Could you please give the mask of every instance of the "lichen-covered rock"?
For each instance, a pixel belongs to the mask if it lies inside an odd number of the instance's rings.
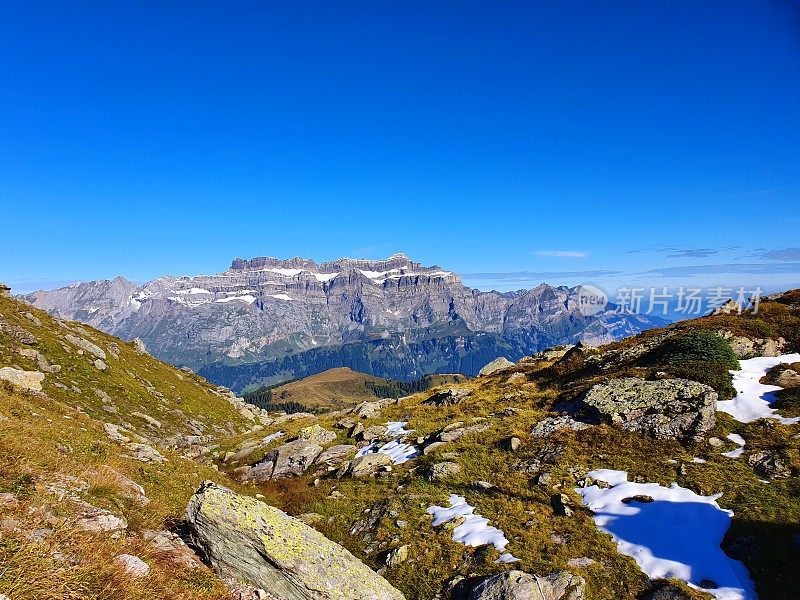
[[[769,479],[776,479],[787,478],[792,475],[791,460],[783,451],[770,451],[766,450],[755,452],[748,457],[747,462],[759,476]]]
[[[437,480],[446,479],[461,473],[463,469],[458,463],[452,462],[440,462],[433,465],[430,472],[430,479],[435,481]]]
[[[342,473],[355,477],[373,476],[381,470],[391,468],[392,460],[390,456],[383,453],[377,452],[358,457],[349,463]]]
[[[332,467],[337,467],[343,463],[350,455],[355,453],[357,449],[356,445],[344,444],[339,445],[335,445],[325,450],[316,458],[315,463],[318,464],[323,464]]]
[[[541,577],[516,570],[480,578],[476,583],[469,580],[464,580],[455,588],[453,597],[468,600],[583,600],[586,586],[584,578],[566,571],[556,572],[546,577]]]
[[[490,375],[498,371],[514,366],[514,363],[502,356],[495,359],[486,365],[479,371],[478,376],[485,376]]]
[[[589,425],[576,420],[567,415],[562,415],[555,417],[548,417],[538,422],[531,431],[531,435],[538,438],[548,437],[555,432],[561,430],[567,430],[578,431],[587,428]]]
[[[78,347],[78,348],[95,356],[95,358],[105,360],[106,358],[106,353],[97,345],[83,338],[70,334],[66,334],[65,339],[74,346]]]
[[[651,381],[635,378],[622,378],[595,385],[579,398],[577,405],[602,422],[620,426],[624,429],[648,434],[660,439],[677,439],[684,442],[698,442],[715,424],[717,393],[709,386],[687,379],[666,379]]]
[[[324,428],[317,424],[313,424],[300,430],[298,434],[298,439],[299,439],[318,444],[323,446],[335,440],[337,436],[337,434]]]
[[[210,482],[204,482],[190,501],[186,513],[192,541],[212,567],[224,578],[245,582],[283,600],[402,600],[402,594],[346,550],[309,526],[254,498],[243,496]]]
[[[4,367],[0,369],[0,380],[8,381],[19,388],[34,391],[42,391],[41,385],[45,377],[44,373],[37,371],[27,371],[10,367]]]

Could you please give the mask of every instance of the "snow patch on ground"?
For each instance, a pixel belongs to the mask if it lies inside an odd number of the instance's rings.
[[[717,402],[717,410],[731,415],[740,422],[747,423],[763,418],[777,419],[784,424],[795,424],[800,422],[800,417],[788,418],[780,416],[775,409],[771,408],[771,404],[775,401],[775,393],[782,388],[778,386],[761,384],[759,380],[772,368],[781,363],[791,363],[800,361],[800,354],[796,353],[772,357],[759,357],[740,361],[741,371],[730,371],[737,394],[733,400]]]
[[[271,443],[271,442],[284,436],[284,432],[280,431],[276,432],[268,435],[263,438],[262,443],[264,445]]]
[[[240,296],[229,296],[225,298],[221,298],[216,300],[215,302],[220,303],[225,303],[233,301],[240,301],[244,302],[248,304],[252,304],[256,299],[256,297],[252,295],[244,295]]]
[[[475,514],[475,507],[467,503],[464,497],[452,493],[449,497],[450,507],[431,506],[426,511],[433,516],[433,526],[435,527],[456,519],[461,522],[453,529],[452,539],[465,545],[476,547],[488,544],[492,544],[498,551],[504,551],[509,542],[501,529],[488,525],[489,521],[479,514]],[[497,562],[514,562],[518,559],[506,552]]]
[[[311,273],[319,282],[327,282],[333,279],[339,275],[337,271],[336,273]]]
[[[741,456],[744,450],[744,447],[746,443],[743,437],[735,433],[731,433],[726,438],[740,446],[739,448],[731,451],[722,453],[723,456],[731,458],[737,458]]]
[[[292,299],[289,295],[285,294],[267,294],[267,296],[273,298],[285,301],[291,301]]]
[[[385,443],[378,441],[373,442],[359,450],[356,455],[356,458],[370,454],[379,453],[388,455],[392,460],[393,464],[402,464],[419,455],[419,450],[414,446],[403,441],[404,437],[410,434],[415,430],[404,429],[408,422],[401,421],[396,422],[389,422],[386,424],[387,430],[387,435],[392,437],[393,439]]]
[[[698,590],[703,581],[715,582],[715,589],[703,589],[719,600],[756,600],[755,588],[747,570],[741,562],[731,559],[720,549],[720,544],[729,527],[733,513],[720,507],[716,501],[721,495],[701,496],[674,483],[668,488],[655,483],[635,483],[627,481],[627,473],[623,471],[598,470],[588,473],[589,477],[609,483],[610,487],[604,490],[596,485],[575,489],[583,498],[583,503],[592,510],[597,527],[612,536],[620,552],[633,558],[641,570],[652,579],[678,578]],[[650,496],[653,502],[622,501],[635,496]]]

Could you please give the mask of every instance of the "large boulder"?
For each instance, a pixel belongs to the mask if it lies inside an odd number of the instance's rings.
[[[660,439],[677,439],[683,442],[698,442],[715,424],[717,394],[710,386],[686,379],[666,379],[651,381],[635,378],[622,378],[595,385],[579,398],[578,405],[599,421],[620,426],[626,430],[645,433]]]
[[[246,583],[266,591],[269,597],[284,600],[402,600],[402,594],[345,549],[302,522],[254,498],[240,495],[211,482],[204,482],[189,502],[186,513],[192,543],[216,572],[226,579]]]
[[[566,571],[556,572],[546,577],[541,577],[516,570],[481,578],[475,583],[465,579],[459,589],[454,590],[454,597],[466,600],[583,600],[585,592],[585,580],[581,577]]]
[[[258,481],[300,476],[315,460],[321,453],[323,449],[319,444],[300,439],[286,443],[268,452],[260,462],[247,472],[246,478]]]
[[[39,371],[27,371],[10,367],[4,367],[0,369],[0,380],[8,381],[15,386],[25,390],[36,391],[41,391],[45,374]]]

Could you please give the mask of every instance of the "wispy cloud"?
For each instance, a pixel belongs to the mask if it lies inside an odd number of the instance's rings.
[[[553,257],[570,258],[584,258],[588,256],[588,252],[572,250],[538,250],[533,253],[539,256]]]
[[[736,263],[709,265],[700,265],[665,267],[654,269],[640,273],[667,277],[702,275],[735,274],[768,275],[773,274],[800,273],[800,262],[791,262],[787,263]]]
[[[465,279],[495,281],[545,280],[550,279],[587,278],[617,275],[622,271],[612,270],[587,270],[585,271],[528,271],[506,272],[465,273],[461,276]]]
[[[791,247],[793,248],[778,249],[766,251],[761,254],[761,257],[769,260],[786,261],[795,261],[800,260],[800,248],[796,247]]]
[[[709,249],[680,249],[671,254],[667,255],[667,258],[703,258],[717,254],[719,250]]]

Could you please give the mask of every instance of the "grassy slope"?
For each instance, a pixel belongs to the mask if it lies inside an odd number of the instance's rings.
[[[402,396],[401,386],[407,384],[354,371],[346,367],[337,367],[308,377],[271,388],[271,405],[282,405],[293,403],[302,406],[307,412],[321,412],[348,408],[365,401],[372,401],[391,391],[393,397]],[[427,387],[466,380],[462,374],[432,374],[424,377],[419,383]]]
[[[800,588],[800,556],[793,549],[792,536],[800,533],[800,478],[795,477],[763,483],[744,460],[751,452],[767,448],[786,449],[795,468],[799,470],[797,427],[786,427],[766,420],[744,425],[721,413],[711,435],[723,438],[729,433],[739,433],[748,440],[744,459],[728,459],[720,453],[736,447],[731,443],[717,450],[704,443],[691,448],[603,426],[579,432],[559,432],[546,439],[534,439],[529,432],[536,422],[552,413],[555,404],[596,380],[633,374],[649,377],[666,365],[638,366],[636,360],[623,360],[620,353],[660,339],[666,331],[652,331],[586,354],[614,356],[614,364],[600,375],[581,357],[566,365],[528,361],[513,369],[526,375],[526,382],[508,381],[510,371],[464,383],[474,393],[459,405],[440,409],[420,404],[430,393],[421,393],[389,406],[380,417],[366,421],[366,425],[405,419],[421,436],[460,420],[468,424],[485,419],[491,424],[487,431],[464,437],[429,454],[394,468],[389,478],[339,479],[310,471],[302,478],[260,486],[268,501],[294,514],[315,512],[324,516],[316,527],[376,568],[382,565],[375,544],[387,549],[409,543],[411,560],[387,571],[385,576],[411,599],[428,600],[455,574],[480,574],[515,568],[542,574],[567,567],[568,559],[586,556],[598,561],[587,568],[572,568],[587,578],[590,600],[636,598],[649,584],[632,560],[619,554],[608,536],[595,529],[590,512],[581,506],[574,488],[588,471],[598,468],[625,469],[632,480],[653,481],[665,485],[676,482],[701,494],[722,493],[719,504],[736,512],[725,546],[742,536],[749,536],[749,550],[741,555],[755,581],[762,600],[785,598],[787,590]],[[522,560],[512,567],[493,564],[498,554],[494,549],[471,549],[451,541],[448,530],[434,530],[425,508],[434,504],[445,505],[449,493],[460,493],[512,541],[507,549]],[[797,310],[772,302],[757,316],[718,316],[672,326],[666,333],[702,328],[797,339],[800,323]],[[354,523],[383,502],[394,512],[382,519],[379,528],[365,537],[349,533]],[[460,463],[464,472],[444,482],[430,482],[426,475],[431,463],[447,459]],[[562,491],[574,499],[574,516],[554,516],[550,499]],[[300,427],[315,421],[331,429],[339,415],[302,419],[280,429],[290,436]],[[552,485],[536,485],[536,472],[525,473],[524,466],[539,461],[539,472],[552,474]],[[523,445],[515,453],[503,449],[501,442],[510,435],[519,436]],[[495,485],[495,489],[480,492],[471,483],[483,479]],[[353,443],[341,429],[336,443]],[[691,462],[694,456],[707,458],[705,465]],[[500,411],[510,407],[517,411],[506,417]],[[338,498],[329,496],[334,489],[342,495]],[[396,520],[408,523],[398,528]],[[317,486],[310,482],[320,476]]]
[[[354,405],[362,401],[376,399],[372,389],[367,387],[366,382],[381,384],[387,381],[381,378],[356,372],[346,367],[341,367],[328,370],[297,381],[278,386],[272,389],[272,399],[274,403],[296,402],[311,409],[338,409]]]
[[[0,492],[16,493],[20,504],[0,507],[0,590],[16,600],[47,598],[106,598],[140,600],[155,598],[227,598],[225,588],[204,568],[186,571],[175,567],[143,542],[138,533],[148,529],[160,530],[181,516],[189,498],[201,480],[211,478],[236,486],[214,470],[208,459],[205,464],[184,458],[161,445],[174,436],[190,434],[187,422],[190,418],[202,425],[210,436],[220,436],[231,427],[242,431],[246,424],[234,408],[205,381],[137,352],[134,346],[80,324],[59,324],[45,313],[8,298],[0,297],[0,313],[9,325],[23,328],[39,340],[30,347],[12,340],[7,333],[0,333],[0,366],[15,366],[28,370],[37,370],[36,362],[19,355],[17,348],[35,348],[52,364],[62,365],[60,373],[46,373],[42,393],[17,392],[4,382],[0,388],[0,472]],[[80,478],[90,485],[81,498],[128,520],[128,534],[113,540],[108,534],[77,533],[65,520],[75,516],[76,505],[45,492],[44,486],[63,475]],[[148,437],[168,461],[162,464],[144,463],[124,456],[125,451],[104,433],[103,422],[122,424]],[[152,568],[150,577],[132,581],[110,559],[123,551],[145,558]],[[67,332],[89,340],[106,350],[108,369],[100,372],[93,364],[94,356],[82,355],[64,339]],[[151,502],[141,507],[125,489],[124,476],[143,486]],[[28,533],[37,528],[53,529],[45,544],[31,540]],[[119,413],[106,412],[96,389],[110,396]],[[130,414],[136,410],[162,422],[160,430]],[[58,560],[51,555],[55,550],[80,561]],[[114,359],[108,350],[117,346],[120,358]],[[29,311],[40,324],[23,315]]]

